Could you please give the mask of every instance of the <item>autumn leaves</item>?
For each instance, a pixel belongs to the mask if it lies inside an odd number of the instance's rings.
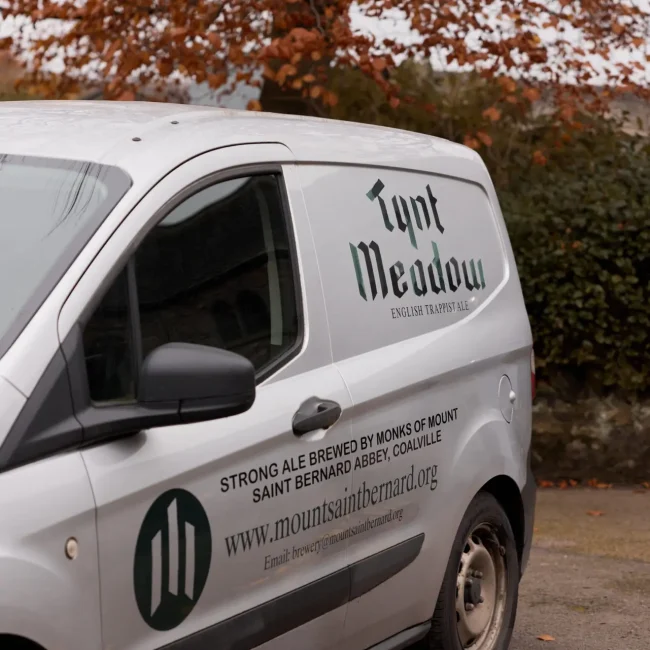
[[[85,0],[83,6],[72,0],[44,4],[29,0],[10,0],[3,5],[3,19],[35,24],[34,37],[16,34],[3,44],[31,56],[33,67],[26,79],[42,96],[69,96],[91,81],[100,85],[107,99],[133,99],[143,87],[154,87],[162,91],[191,82],[208,84],[211,89],[230,88],[236,81],[262,87],[267,80],[309,102],[316,102],[326,111],[337,104],[338,96],[331,88],[329,72],[333,67],[358,69],[373,80],[387,95],[394,110],[410,99],[391,78],[400,59],[435,59],[444,70],[474,70],[499,82],[502,92],[497,105],[485,108],[486,126],[499,120],[503,104],[539,101],[541,86],[550,87],[558,119],[570,123],[587,96],[602,107],[618,91],[646,92],[637,76],[649,58],[644,51],[648,16],[642,8],[613,0],[560,0],[558,10],[536,0],[474,0],[458,3],[436,0],[427,3],[396,0],[370,0],[360,6],[351,0],[230,0],[226,3],[209,0],[179,0],[170,3],[157,0]],[[477,128],[465,136],[468,147],[491,146],[490,128]],[[609,90],[595,98],[589,86],[596,77]],[[249,109],[265,109],[263,100],[252,100]],[[397,39],[391,25],[406,25]],[[538,152],[535,161],[544,164],[544,153]],[[629,53],[627,57],[616,56],[617,50]],[[63,66],[50,65],[58,57]]]

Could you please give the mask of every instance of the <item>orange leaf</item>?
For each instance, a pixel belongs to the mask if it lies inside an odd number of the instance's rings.
[[[470,148],[475,150],[479,148],[480,144],[478,140],[472,136],[466,135],[464,138],[464,145]]]
[[[213,32],[212,32],[208,34],[207,38],[211,45],[216,49],[220,49],[222,45],[222,42],[220,37],[217,33]]]
[[[170,33],[172,37],[181,37],[186,35],[188,31],[189,30],[185,27],[174,27],[170,29]]]
[[[134,92],[130,91],[125,91],[117,97],[118,102],[119,101],[134,101],[136,97]]]
[[[310,73],[307,74],[303,76],[303,81],[310,84],[313,83],[316,79],[314,75]]]
[[[493,142],[493,140],[487,133],[480,131],[478,131],[476,135],[477,137],[484,145],[488,147],[492,146]]]
[[[542,166],[546,165],[547,161],[546,157],[540,150],[536,150],[533,155],[533,159],[534,163]]]
[[[595,487],[598,489],[608,489],[612,487],[612,484],[610,483],[598,482]]]
[[[567,481],[563,480],[561,480],[560,482],[559,480],[558,487],[561,489],[567,489],[568,485]]]
[[[483,111],[483,117],[487,118],[494,122],[498,121],[501,117],[501,111],[493,106]]]
[[[210,88],[216,89],[223,85],[227,80],[227,75],[224,73],[219,73],[217,74],[208,74],[207,78]]]
[[[156,64],[157,69],[162,76],[170,76],[173,71],[173,66],[170,60],[159,60]]]
[[[324,104],[333,107],[338,104],[338,97],[335,93],[327,91],[323,91],[322,96],[322,100]]]
[[[311,54],[311,56],[312,60],[317,61],[321,59],[323,57],[322,56],[321,52],[317,51],[313,51]]]
[[[295,41],[299,41],[303,42],[315,40],[313,39],[318,37],[312,32],[308,30],[303,27],[295,27],[290,31],[289,36],[293,38]]]
[[[572,487],[576,487],[578,485],[578,481],[574,480],[575,479],[570,479],[569,481],[569,485]]]
[[[280,56],[279,49],[276,43],[271,43],[270,45],[265,48],[265,53],[268,57],[273,58],[277,58]]]
[[[586,514],[590,516],[599,517],[604,515],[605,514],[603,511],[597,510],[588,510]]]
[[[542,634],[537,637],[538,640],[544,641],[546,642],[555,641],[554,637],[548,634]]]
[[[560,115],[563,119],[567,120],[571,120],[573,117],[575,113],[575,108],[571,106],[566,106],[560,111]]]
[[[514,93],[516,89],[516,83],[511,79],[507,77],[501,77],[499,80],[500,85],[502,86],[507,93]]]
[[[537,485],[541,488],[551,488],[555,485],[553,481],[544,480],[540,480]]]
[[[373,66],[376,71],[379,72],[383,71],[387,66],[386,60],[382,58],[378,58],[380,59],[374,59],[372,63]]]
[[[524,97],[526,97],[531,103],[539,100],[541,95],[539,91],[535,88],[526,88],[523,92]]]
[[[260,100],[250,100],[247,106],[247,110],[254,111],[262,111],[262,107],[260,102],[258,101]]]
[[[322,94],[323,90],[324,89],[320,86],[312,86],[310,90],[310,96],[312,99],[316,99]]]
[[[399,98],[397,97],[392,97],[390,100],[390,105],[393,109],[397,109],[401,103]]]
[[[278,84],[282,86],[285,82],[288,77],[296,75],[297,71],[296,67],[291,64],[283,64],[276,74],[276,80]]]

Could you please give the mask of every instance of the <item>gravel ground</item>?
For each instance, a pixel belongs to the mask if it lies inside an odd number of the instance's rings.
[[[570,554],[536,548],[532,552],[530,568],[522,582],[519,609],[511,650],[538,650],[543,647],[552,650],[646,650],[650,645],[650,564],[634,560],[617,560]],[[551,635],[556,641],[543,642],[536,638],[543,634]]]
[[[650,492],[630,489],[618,490],[576,489],[564,490],[539,490],[534,543],[529,568],[522,582],[519,609],[511,650],[647,650],[650,646]],[[551,635],[556,640],[546,642],[536,639],[543,634]]]
[[[650,492],[637,490],[539,490],[535,537],[529,568],[522,582],[519,610],[511,650],[530,650],[544,648],[560,650],[645,650],[650,647]],[[544,642],[536,638],[544,633],[553,636],[555,641]]]

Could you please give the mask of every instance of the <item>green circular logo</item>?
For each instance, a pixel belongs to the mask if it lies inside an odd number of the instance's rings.
[[[197,603],[206,584],[211,562],[212,544],[209,520],[202,505],[194,495],[182,489],[173,489],[164,493],[154,501],[143,520],[136,545],[134,563],[134,590],[138,608],[145,622],[153,629],[163,631],[175,628],[185,620]]]

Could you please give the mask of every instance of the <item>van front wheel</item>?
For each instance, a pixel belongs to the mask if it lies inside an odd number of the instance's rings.
[[[481,492],[473,500],[464,516],[456,536],[434,613],[430,635],[430,648],[438,650],[507,650],[514,627],[518,597],[519,565],[514,535],[507,515],[493,495]]]

